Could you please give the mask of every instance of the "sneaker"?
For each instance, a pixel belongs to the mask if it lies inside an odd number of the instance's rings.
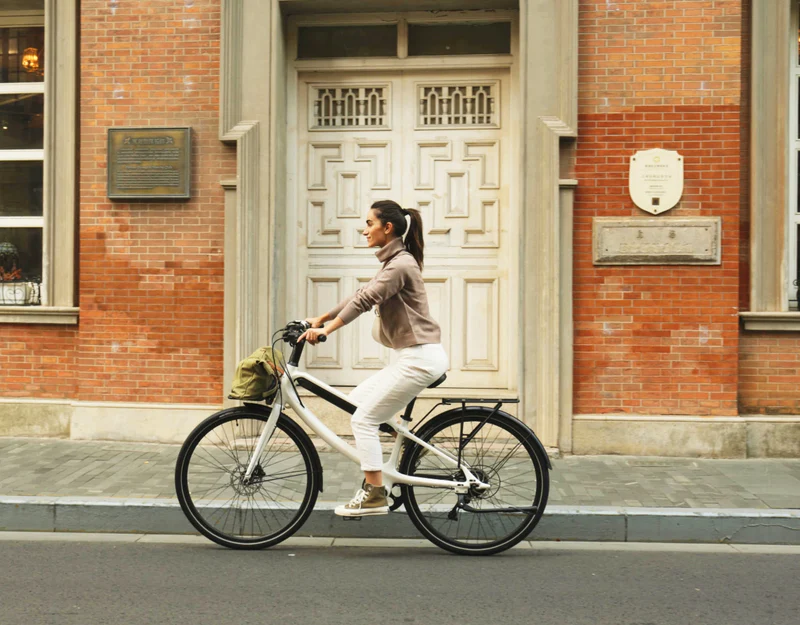
[[[379,487],[369,484],[364,484],[362,488],[358,490],[356,494],[350,502],[336,507],[334,511],[336,515],[348,517],[357,517],[371,515],[377,515],[388,514],[389,508],[387,497],[387,492],[384,486]]]

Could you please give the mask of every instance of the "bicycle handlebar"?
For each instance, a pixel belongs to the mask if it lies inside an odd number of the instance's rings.
[[[283,331],[282,338],[290,344],[293,348],[288,364],[296,367],[299,363],[306,341],[300,342],[298,340],[301,335],[307,330],[311,328],[311,325],[305,321],[292,321],[287,324]],[[319,337],[319,342],[325,342],[327,338],[326,334]]]

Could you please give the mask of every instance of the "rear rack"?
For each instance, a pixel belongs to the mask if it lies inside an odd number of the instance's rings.
[[[488,398],[442,398],[440,404],[441,405],[445,405],[460,404],[464,405],[470,403],[496,404],[497,403],[503,404],[504,403],[519,403],[519,398],[498,398],[494,399]]]
[[[462,409],[466,409],[467,405],[472,404],[493,404],[494,408],[490,416],[494,415],[504,403],[520,403],[518,398],[495,399],[491,398],[441,398],[439,402],[430,409],[416,424],[411,430],[417,430],[420,426],[439,406],[446,405],[461,405]],[[400,417],[409,424],[412,420],[412,412],[416,401],[415,397],[407,406],[404,413]],[[387,423],[382,423],[379,427],[380,431],[390,434],[396,431]]]

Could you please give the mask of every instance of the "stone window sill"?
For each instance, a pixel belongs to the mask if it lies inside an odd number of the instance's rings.
[[[745,330],[762,331],[791,332],[800,332],[800,311],[789,311],[785,312],[739,312]]]
[[[75,307],[55,307],[33,306],[0,306],[0,323],[29,324],[51,324],[74,325],[78,324],[79,308]]]

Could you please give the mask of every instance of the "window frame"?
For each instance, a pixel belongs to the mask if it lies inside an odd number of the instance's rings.
[[[793,161],[790,134],[792,126],[792,88],[791,77],[795,61],[789,55],[795,53],[797,32],[793,26],[797,0],[784,0],[775,2],[754,2],[751,8],[750,104],[750,310],[739,312],[745,330],[799,332],[800,328],[800,312],[789,310],[790,294],[790,220],[792,180],[798,173],[790,170]]]
[[[0,307],[0,323],[77,324],[79,311],[76,306],[75,273],[76,267],[75,248],[77,89],[78,0],[45,0],[43,13],[45,33],[45,78],[43,82],[13,84],[8,82],[1,87],[4,94],[20,88],[26,94],[40,88],[44,94],[44,143],[41,156],[43,164],[43,213],[42,217],[43,245],[41,304],[33,306],[8,305]],[[0,14],[7,25],[41,25],[42,11],[5,11]],[[29,158],[38,157],[37,150],[27,150]],[[39,24],[25,24],[38,18]],[[58,93],[58,107],[54,104]],[[15,160],[24,155],[17,153]]]
[[[428,11],[377,12],[330,14],[290,15],[288,21],[287,51],[297,71],[312,71],[322,63],[327,63],[332,69],[362,68],[365,57],[343,57],[319,59],[298,59],[298,28],[310,26],[342,26],[397,25],[397,55],[390,57],[370,57],[370,67],[374,69],[400,69],[408,67],[408,63],[415,63],[422,67],[430,67],[433,62],[437,68],[448,66],[481,66],[497,64],[497,59],[508,59],[509,66],[519,50],[519,11],[507,9],[486,9],[433,15]],[[408,56],[408,24],[433,25],[465,23],[495,23],[508,21],[511,25],[510,53],[506,54],[474,54],[431,56]]]
[[[798,39],[800,32],[800,0],[792,0],[791,32],[795,34],[790,39],[791,44],[790,79],[790,99],[788,112],[789,122],[789,194],[787,224],[787,246],[788,266],[786,287],[789,310],[798,310],[797,290],[798,236],[797,230],[800,225],[800,203],[798,196],[800,189],[798,178],[800,174],[798,167],[800,160],[800,43]]]
[[[44,11],[9,12],[0,12],[0,27],[22,28],[31,27],[40,27],[45,28],[45,16]],[[44,243],[47,231],[46,224],[46,217],[43,206],[42,216],[0,216],[0,228],[38,228],[42,230],[43,247],[42,252],[42,269],[45,264],[46,247]],[[44,146],[40,149],[0,149],[0,162],[7,163],[40,162],[44,170]],[[45,80],[33,82],[18,82],[0,83],[0,95],[18,95],[45,94]],[[42,281],[41,290],[43,295],[46,290],[45,285],[45,276],[41,275]],[[46,304],[43,296],[39,304]]]

